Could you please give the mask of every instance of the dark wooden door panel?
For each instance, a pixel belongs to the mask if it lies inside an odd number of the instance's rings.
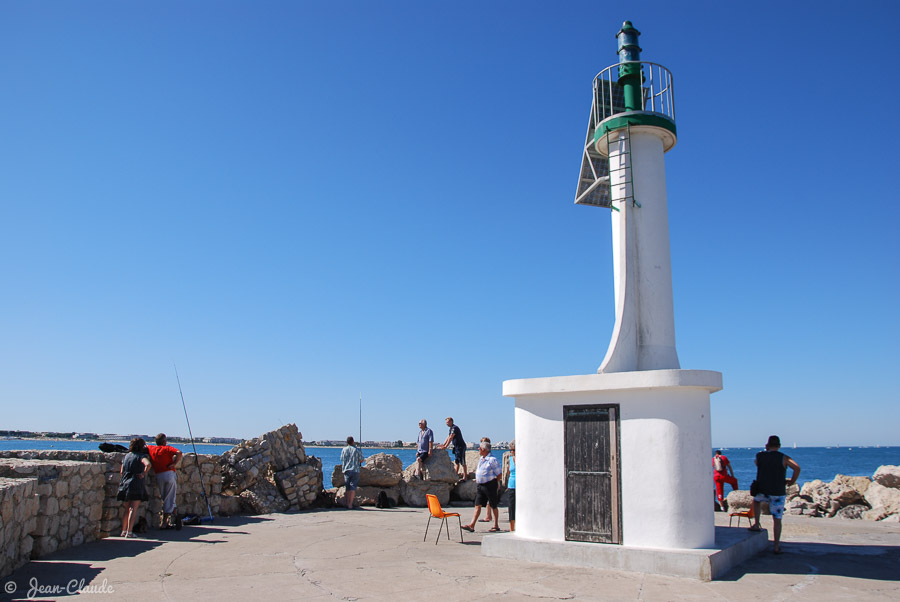
[[[616,438],[616,408],[612,406],[573,406],[564,408],[565,418],[566,512],[566,536],[567,540],[609,543],[619,543],[618,522],[618,478],[616,450],[618,445]]]

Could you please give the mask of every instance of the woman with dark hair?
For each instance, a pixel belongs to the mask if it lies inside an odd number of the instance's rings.
[[[123,520],[123,529],[121,533],[121,537],[134,538],[133,527],[137,517],[137,509],[141,501],[149,500],[145,484],[145,477],[151,466],[146,443],[142,438],[135,438],[130,442],[129,451],[124,457],[120,471],[121,479],[117,495],[118,501],[124,501],[126,510]]]

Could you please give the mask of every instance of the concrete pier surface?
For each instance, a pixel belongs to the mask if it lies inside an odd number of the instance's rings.
[[[402,508],[387,510],[369,509],[351,511],[338,509],[251,517],[219,518],[212,524],[185,527],[182,531],[153,531],[139,539],[111,538],[73,548],[30,563],[2,580],[1,599],[68,599],[80,587],[95,600],[459,600],[530,599],[641,600],[900,600],[900,524],[785,516],[784,554],[775,557],[769,548],[712,582],[601,569],[586,569],[484,557],[479,547],[489,525],[479,522],[477,534],[463,533],[463,545],[455,518],[436,546],[438,522],[432,520],[427,541],[423,541],[428,514],[424,509]],[[464,523],[471,518],[471,508],[458,508]],[[717,526],[727,526],[728,515],[716,514]],[[764,516],[761,525],[771,531],[771,517]]]

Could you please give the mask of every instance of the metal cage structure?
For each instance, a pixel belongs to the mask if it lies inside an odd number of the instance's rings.
[[[604,146],[608,141],[609,128],[604,127],[607,121],[616,118],[632,116],[652,116],[672,123],[674,128],[674,99],[673,76],[666,67],[649,61],[626,61],[606,67],[593,79],[593,96],[575,199],[576,204],[616,209],[612,205],[610,194],[608,154]],[[619,73],[629,69],[633,72],[637,66],[641,74],[642,89],[640,110],[627,110],[623,88],[618,81]]]

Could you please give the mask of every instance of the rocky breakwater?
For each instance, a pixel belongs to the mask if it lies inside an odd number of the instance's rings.
[[[382,490],[395,503],[415,507],[427,507],[426,494],[435,494],[442,505],[449,505],[452,492],[457,486],[459,479],[452,461],[446,450],[435,450],[425,463],[425,478],[414,476],[416,466],[415,461],[403,470],[401,461],[397,456],[381,453],[366,458],[360,472],[360,484],[354,501],[355,505],[375,505]],[[344,478],[340,465],[333,466],[332,481],[334,488],[327,492],[334,496],[335,504],[344,504],[345,488]]]
[[[302,436],[295,424],[289,424],[238,445],[221,455],[222,495],[238,497],[242,510],[254,514],[262,514],[309,508],[314,504],[322,489],[322,477],[321,462],[318,458],[307,456],[302,441]]]
[[[817,479],[806,483],[801,488],[795,486],[788,488],[785,513],[801,516],[900,522],[900,467],[887,465],[879,467],[872,477],[837,475],[829,484]],[[732,491],[727,498],[730,510],[745,509],[750,506],[752,499],[747,491]],[[762,513],[768,513],[767,505],[763,504]]]
[[[468,450],[466,453],[466,460],[467,480],[459,482],[455,488],[451,491],[451,501],[474,502],[477,491],[477,486],[475,480],[475,471],[477,467],[481,456],[479,450]],[[500,479],[500,505],[504,506],[508,505],[508,500],[506,487],[509,477],[509,459],[512,453],[507,451],[503,455],[501,463],[502,469],[502,473]]]
[[[379,453],[366,458],[360,472],[360,478],[354,504],[358,506],[375,506],[382,490],[394,505],[401,503],[400,484],[403,477],[402,462],[397,456],[383,453]],[[334,502],[339,505],[345,505],[346,490],[344,477],[340,464],[333,467],[332,478]]]

